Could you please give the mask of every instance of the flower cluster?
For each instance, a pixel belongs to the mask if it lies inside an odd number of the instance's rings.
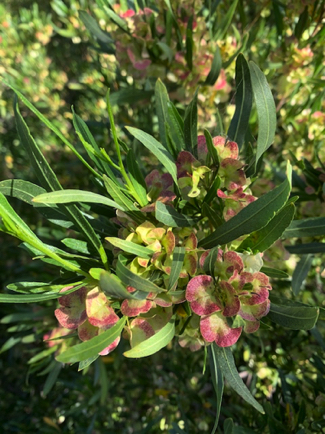
[[[269,278],[260,270],[263,265],[262,254],[253,255],[248,252],[236,252],[236,241],[218,248],[214,263],[207,271],[206,261],[210,261],[210,251],[199,246],[199,241],[210,233],[209,221],[203,217],[197,225],[185,227],[165,224],[155,218],[155,213],[158,202],[173,209],[177,196],[173,189],[173,181],[170,174],[160,174],[158,170],[153,170],[146,178],[148,205],[142,208],[142,222],[125,212],[119,211],[113,221],[119,226],[118,239],[140,249],[140,255],[127,256],[125,262],[121,261],[122,245],[116,242],[116,238],[108,238],[114,259],[113,264],[114,278],[129,296],[119,298],[108,293],[105,285],[86,286],[59,298],[60,306],[54,313],[62,327],[70,330],[78,329],[79,338],[84,341],[102,333],[116,324],[121,315],[128,318],[123,336],[130,340],[132,348],[159,332],[174,316],[180,345],[194,351],[213,342],[222,347],[230,346],[236,343],[242,332],[252,333],[258,330],[261,318],[267,315],[270,306],[269,295],[271,289]],[[210,185],[216,183],[215,194],[209,202],[214,208],[218,221],[223,222],[228,220],[255,199],[247,187],[249,182],[245,175],[243,163],[238,160],[238,144],[221,136],[214,137],[209,145],[214,147],[215,162],[211,160],[205,136],[198,136],[196,155],[182,150],[176,160],[178,184],[182,201],[194,209],[204,202],[210,190]],[[183,256],[176,281],[172,275],[176,248],[182,249]],[[119,272],[121,266],[133,277],[127,286]],[[108,354],[119,344],[119,337],[99,354]],[[139,290],[137,278],[144,282],[150,282],[148,291]],[[62,292],[72,289],[66,286]]]

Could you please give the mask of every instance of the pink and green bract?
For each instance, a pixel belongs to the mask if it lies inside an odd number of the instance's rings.
[[[175,333],[181,346],[195,351],[214,342],[221,347],[228,347],[235,344],[242,333],[253,333],[259,329],[260,319],[268,314],[270,307],[269,292],[272,288],[268,277],[260,271],[263,264],[262,253],[254,255],[250,252],[237,252],[236,249],[246,236],[218,248],[212,272],[207,274],[205,263],[211,251],[199,247],[199,241],[211,233],[214,227],[210,219],[201,212],[212,181],[217,179],[218,187],[208,204],[220,223],[227,221],[255,199],[248,188],[249,182],[245,175],[244,164],[239,161],[238,144],[221,136],[213,137],[212,143],[218,155],[219,167],[211,162],[204,136],[198,136],[197,156],[188,151],[181,151],[176,158],[177,176],[181,199],[193,212],[193,219],[199,215],[198,223],[180,227],[165,224],[158,220],[155,213],[158,202],[172,208],[179,199],[174,191],[172,175],[154,169],[145,178],[148,203],[141,210],[141,221],[126,212],[118,211],[112,221],[119,226],[118,237],[136,247],[146,248],[148,254],[127,256],[125,267],[134,276],[151,282],[153,290],[148,292],[138,291],[136,281],[127,285],[116,275],[116,279],[125,289],[130,296],[124,299],[107,293],[107,289],[98,282],[96,286],[89,284],[68,295],[62,295],[59,299],[60,307],[54,312],[62,328],[77,330],[80,340],[87,341],[113,327],[122,315],[128,318],[123,335],[133,348],[155,335],[175,317]],[[173,277],[174,256],[177,248],[182,248],[183,255],[176,282],[169,284]],[[124,248],[107,243],[114,256],[112,271],[117,267]],[[120,336],[99,354],[105,355],[114,350],[120,341]],[[72,289],[66,286],[61,292]]]

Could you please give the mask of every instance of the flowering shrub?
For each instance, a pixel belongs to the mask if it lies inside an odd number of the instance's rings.
[[[260,197],[255,197],[249,188],[260,159],[273,140],[275,128],[275,109],[271,93],[264,76],[257,66],[240,55],[237,60],[236,77],[239,87],[235,113],[226,136],[212,137],[206,129],[203,136],[197,132],[197,94],[188,106],[183,119],[169,99],[165,86],[158,80],[155,88],[161,143],[146,132],[127,126],[129,144],[118,138],[108,98],[108,111],[115,151],[115,156],[99,147],[87,126],[77,114],[73,112],[73,122],[76,132],[93,163],[93,168],[56,127],[44,118],[13,85],[17,96],[74,152],[95,178],[98,193],[80,190],[64,190],[30,134],[16,103],[15,114],[19,136],[42,186],[19,180],[3,181],[0,185],[0,200],[1,230],[22,240],[32,254],[62,270],[54,284],[20,282],[9,288],[18,289],[19,294],[0,294],[0,302],[31,302],[59,299],[55,315],[62,329],[62,334],[49,330],[50,337],[61,338],[49,351],[55,351],[58,363],[79,363],[79,369],[84,369],[101,355],[109,355],[125,338],[131,347],[123,353],[127,358],[138,358],[152,355],[167,345],[176,337],[181,347],[196,351],[202,347],[209,352],[215,377],[219,368],[226,379],[232,378],[231,386],[261,413],[264,409],[250,394],[237,373],[230,347],[237,342],[242,333],[256,333],[264,318],[293,329],[311,329],[318,318],[318,308],[302,305],[298,307],[288,299],[276,298],[270,301],[270,277],[283,277],[280,271],[263,264],[263,253],[294,225],[295,198],[291,198],[291,166],[289,162],[281,183]],[[72,230],[75,237],[62,240],[69,251],[44,243],[13,210],[4,195],[17,197],[34,206],[52,223]],[[242,112],[243,103],[252,108],[252,93],[259,108],[259,134],[255,153],[245,161],[240,161],[239,150],[246,132],[249,112]],[[154,154],[161,166],[143,174],[141,159],[137,159],[131,143],[133,137]],[[243,83],[251,87],[251,94],[241,92],[240,87]],[[88,203],[87,212],[83,212],[75,203]]]

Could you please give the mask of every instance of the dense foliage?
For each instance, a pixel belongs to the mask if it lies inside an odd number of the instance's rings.
[[[144,432],[308,433],[325,431],[324,301],[325,168],[324,163],[324,2],[234,2],[55,0],[50,3],[13,0],[0,8],[0,72],[5,84],[0,88],[1,132],[0,230],[2,255],[5,259],[0,297],[2,317],[2,425],[6,432]]]

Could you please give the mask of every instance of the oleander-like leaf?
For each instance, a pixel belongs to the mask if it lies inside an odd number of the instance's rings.
[[[98,21],[86,12],[87,11],[80,10],[79,13],[79,17],[85,26],[92,36],[96,37],[98,40],[105,44],[111,44],[114,42],[112,38],[105,32],[100,28],[97,22]]]
[[[138,256],[142,258],[150,259],[154,252],[147,247],[134,243],[133,242],[114,237],[107,237],[106,240],[112,244],[114,246],[124,251],[124,252],[132,254]]]
[[[205,81],[205,84],[210,85],[214,85],[218,78],[222,67],[222,60],[219,48],[217,44],[215,51],[211,66],[211,68],[207,77]]]
[[[230,347],[220,347],[213,343],[213,349],[218,366],[229,385],[237,393],[247,402],[254,407],[258,411],[263,414],[265,413],[262,406],[259,404],[251,394],[249,390],[243,382],[238,373],[235,364],[232,352]]]
[[[136,128],[131,127],[127,127],[127,130],[138,140],[149,150],[153,153],[165,168],[172,177],[177,186],[177,174],[176,165],[170,153],[166,150],[162,144],[158,142],[155,138],[148,134]]]
[[[325,217],[320,217],[316,218],[311,218],[300,220],[293,220],[289,227],[286,230],[283,235],[285,238],[302,237],[321,236],[325,235]]]
[[[156,111],[158,119],[159,131],[159,136],[162,144],[167,151],[169,151],[166,135],[166,130],[165,125],[168,121],[168,106],[169,98],[167,90],[164,84],[158,79],[155,86],[155,95]]]
[[[151,281],[140,276],[132,272],[126,267],[127,259],[123,255],[119,255],[117,264],[116,269],[116,273],[117,275],[125,285],[133,287],[140,291],[148,293],[152,292],[156,293],[165,292],[166,290],[157,286]]]
[[[217,245],[223,245],[236,239],[243,235],[252,233],[261,229],[268,224],[268,223],[280,209],[284,206],[288,199],[291,188],[291,166],[288,162],[287,178],[278,186],[248,205],[237,214],[225,223],[218,227],[212,234],[200,241],[199,246],[206,248],[211,248]]]
[[[224,380],[222,371],[219,366],[217,356],[215,353],[215,345],[208,346],[209,358],[209,362],[211,373],[212,380],[214,388],[216,395],[216,413],[214,426],[212,430],[211,434],[215,433],[218,426],[222,401],[224,386]]]
[[[100,287],[106,295],[113,298],[124,299],[133,299],[138,298],[129,293],[117,276],[106,271],[102,271],[100,275],[99,283]]]
[[[157,201],[156,204],[155,216],[157,220],[166,225],[170,227],[186,227],[195,225],[198,222],[192,218],[177,212],[173,207],[166,205],[159,201]]]
[[[168,116],[168,124],[170,128],[169,132],[172,140],[175,145],[175,147],[177,154],[185,149],[184,125],[184,122],[173,103],[169,100],[167,104]]]
[[[203,269],[206,274],[211,275],[215,280],[215,266],[217,259],[219,250],[219,246],[215,246],[215,247],[211,249],[206,258],[203,265]]]
[[[306,278],[311,267],[313,259],[313,255],[309,254],[305,254],[307,255],[302,255],[300,260],[297,264],[292,276],[292,282],[291,284],[294,295],[298,294],[302,288],[303,282]]]
[[[317,242],[312,242],[314,243],[309,243],[293,245],[285,245],[286,251],[287,249],[289,253],[294,254],[302,255],[303,254],[310,254],[325,253],[325,243]]]
[[[236,61],[236,95],[235,99],[236,107],[235,113],[231,121],[227,134],[230,140],[234,141],[238,144],[239,148],[243,145],[249,121],[251,111],[253,95],[250,73],[249,67],[247,62],[243,55],[239,54]]]
[[[293,302],[291,300],[272,297],[270,311],[268,317],[271,321],[276,323],[284,327],[294,330],[309,330],[313,328],[318,318],[319,312],[319,308],[315,307],[308,306],[301,303]]]
[[[148,204],[147,191],[145,179],[141,171],[135,155],[133,150],[130,149],[127,154],[126,161],[130,179],[136,192],[138,196],[140,201],[139,206],[143,207]]]
[[[122,317],[116,324],[109,329],[97,336],[89,340],[76,345],[71,347],[67,350],[56,357],[56,360],[63,363],[74,363],[86,360],[96,355],[111,344],[121,333],[124,327],[126,321],[126,317]]]
[[[263,252],[273,245],[282,235],[285,229],[288,227],[292,220],[295,212],[295,206],[291,203],[279,211],[275,216],[265,227],[258,231],[253,233],[242,242],[238,248],[238,250],[246,250],[250,249],[256,252]]]
[[[223,18],[221,23],[219,24],[217,28],[217,32],[214,38],[216,40],[224,40],[225,36],[230,25],[237,6],[238,0],[233,0],[235,1],[232,1],[227,12]]]
[[[288,279],[290,276],[286,273],[281,270],[276,269],[264,266],[263,266],[260,271],[268,276],[273,278],[284,279]]]
[[[255,164],[255,169],[260,158],[273,142],[276,128],[276,110],[273,96],[266,79],[263,73],[254,62],[250,61],[249,65],[251,76],[251,80],[258,118],[258,131],[257,148]]]
[[[140,358],[149,356],[157,352],[168,344],[173,338],[175,334],[175,319],[173,316],[170,321],[160,330],[152,336],[129,350],[123,353],[124,356],[130,358]]]
[[[173,256],[171,268],[171,271],[168,284],[168,290],[174,291],[176,288],[180,273],[182,269],[185,256],[185,248],[183,247],[175,247],[174,251],[173,252]]]
[[[56,292],[50,292],[52,293],[45,292],[47,293],[35,294],[18,294],[20,295],[12,294],[0,294],[0,303],[33,303],[40,302],[48,300],[55,299],[62,297],[62,293]],[[65,292],[65,295],[75,291],[85,284],[81,284]]]
[[[185,145],[186,149],[190,152],[195,156],[197,156],[197,105],[198,89],[197,89],[191,102],[187,107],[185,112],[184,119],[184,129]]]

